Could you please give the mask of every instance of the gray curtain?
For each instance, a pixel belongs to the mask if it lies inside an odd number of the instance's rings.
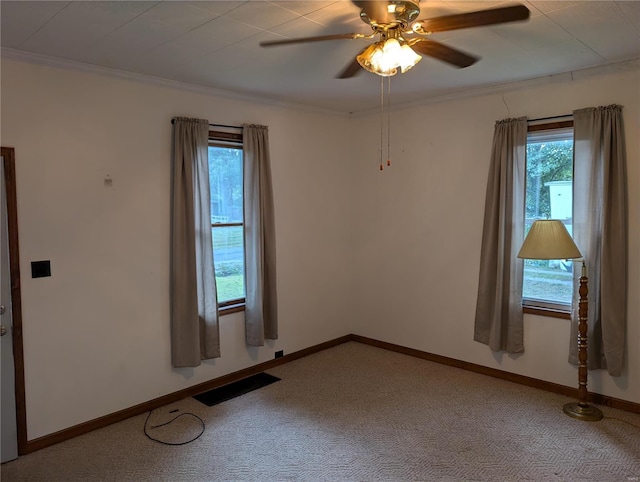
[[[175,118],[173,130],[171,247],[171,263],[170,282],[172,363],[174,367],[194,367],[200,365],[201,360],[220,356],[219,335],[216,292],[213,258],[208,167],[208,120]]]
[[[527,132],[527,119],[523,117],[516,119],[508,119],[496,122],[493,141],[492,155],[486,193],[479,281],[475,319],[474,340],[486,344],[494,351],[506,351],[510,353],[524,352],[523,341],[522,286],[523,282],[523,261],[516,257],[524,239],[524,212],[526,167],[525,163]]]
[[[576,243],[585,259],[589,281],[588,286],[588,361],[589,369],[607,369],[612,376],[618,376],[622,373],[626,331],[627,301],[628,237],[628,208],[626,174],[626,157],[621,106],[614,105],[606,107],[588,108],[574,111],[574,211],[573,234]],[[569,362],[578,364],[577,327],[578,293],[576,288],[574,295],[574,308]],[[574,269],[574,277],[579,278],[579,269]]]
[[[249,125],[245,124],[243,128],[244,180],[244,204],[246,296],[245,317],[246,341],[248,345],[259,346],[264,345],[265,339],[278,339],[277,318],[276,265],[274,212],[268,138],[268,130],[266,126]]]

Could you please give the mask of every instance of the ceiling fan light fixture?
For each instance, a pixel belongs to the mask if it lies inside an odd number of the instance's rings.
[[[497,25],[530,19],[530,11],[526,6],[519,4],[420,19],[420,0],[350,0],[361,9],[360,18],[374,31],[369,35],[359,33],[337,34],[259,42],[263,47],[343,39],[371,39],[379,35],[379,41],[367,47],[346,65],[336,78],[345,79],[353,77],[360,72],[360,67],[379,76],[393,76],[399,71],[403,73],[409,70],[425,55],[442,61],[458,68],[468,67],[477,62],[478,58],[429,38],[430,34],[474,27]]]
[[[395,75],[399,69],[403,73],[410,69],[421,60],[421,56],[415,53],[411,47],[405,43],[401,44],[396,38],[388,38],[384,40],[373,44],[366,48],[357,58],[358,63],[366,70],[375,74],[386,77]]]

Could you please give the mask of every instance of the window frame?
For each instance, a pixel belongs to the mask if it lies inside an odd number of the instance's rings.
[[[242,133],[236,133],[213,130],[209,130],[208,137],[208,147],[218,147],[243,149],[243,137]],[[245,311],[246,302],[246,298],[242,298],[220,302],[218,304],[218,312],[220,316],[237,312]],[[233,223],[212,223],[210,227],[229,227],[244,226],[244,218],[242,223],[235,222]],[[243,178],[243,189],[244,187],[244,176]],[[246,278],[246,271],[243,278]],[[214,270],[215,268],[215,259],[214,261]],[[216,288],[217,291],[217,283]]]
[[[565,319],[571,319],[572,305],[566,305],[542,300],[538,300],[522,297],[522,303],[523,313]],[[527,128],[527,133],[542,131],[547,131],[571,128],[573,132],[574,124],[573,119],[563,121],[549,122],[537,124],[530,124]],[[575,174],[575,157],[574,159],[574,176]],[[577,288],[574,286],[574,290]]]

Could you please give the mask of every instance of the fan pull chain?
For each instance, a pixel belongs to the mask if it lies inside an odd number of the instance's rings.
[[[390,112],[391,96],[391,75],[388,78],[388,84],[387,107],[387,166],[391,166],[390,153],[390,130],[391,116]]]
[[[385,102],[384,81],[384,77],[381,75],[381,104],[380,127],[380,153],[379,170],[384,171],[384,134],[385,112]],[[386,116],[387,126],[387,137],[386,141],[387,145],[386,160],[386,166],[391,166],[390,151],[390,134],[391,116],[390,112],[391,84],[391,77],[388,75],[387,98],[386,106],[387,108]]]
[[[381,76],[381,105],[380,128],[380,161],[379,170],[382,171],[384,170],[383,159],[383,143],[384,121],[384,77]]]

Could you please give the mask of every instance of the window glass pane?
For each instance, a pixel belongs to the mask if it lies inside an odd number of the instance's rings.
[[[243,226],[224,226],[224,224],[243,223],[243,154],[241,146],[209,146],[208,154],[211,201],[211,214],[214,260],[218,300],[219,304],[245,298]]]
[[[208,156],[211,197],[211,211],[212,223],[231,223],[243,221],[243,157],[242,148],[209,146]]]
[[[526,260],[524,270],[523,298],[531,300],[548,301],[548,302],[571,305],[573,291],[572,262],[560,261],[542,261]]]
[[[573,140],[571,128],[551,131],[537,131],[529,134],[527,146],[526,201],[525,214],[525,236],[533,223],[536,219],[560,219],[572,234],[572,190],[573,168]],[[571,305],[573,290],[572,262],[563,260],[525,260],[524,267],[523,298],[531,300],[539,300]]]
[[[212,229],[215,271],[217,287],[218,301],[220,303],[232,300],[240,299],[245,297],[244,273],[244,257],[243,226],[237,226],[227,227],[214,225]]]

